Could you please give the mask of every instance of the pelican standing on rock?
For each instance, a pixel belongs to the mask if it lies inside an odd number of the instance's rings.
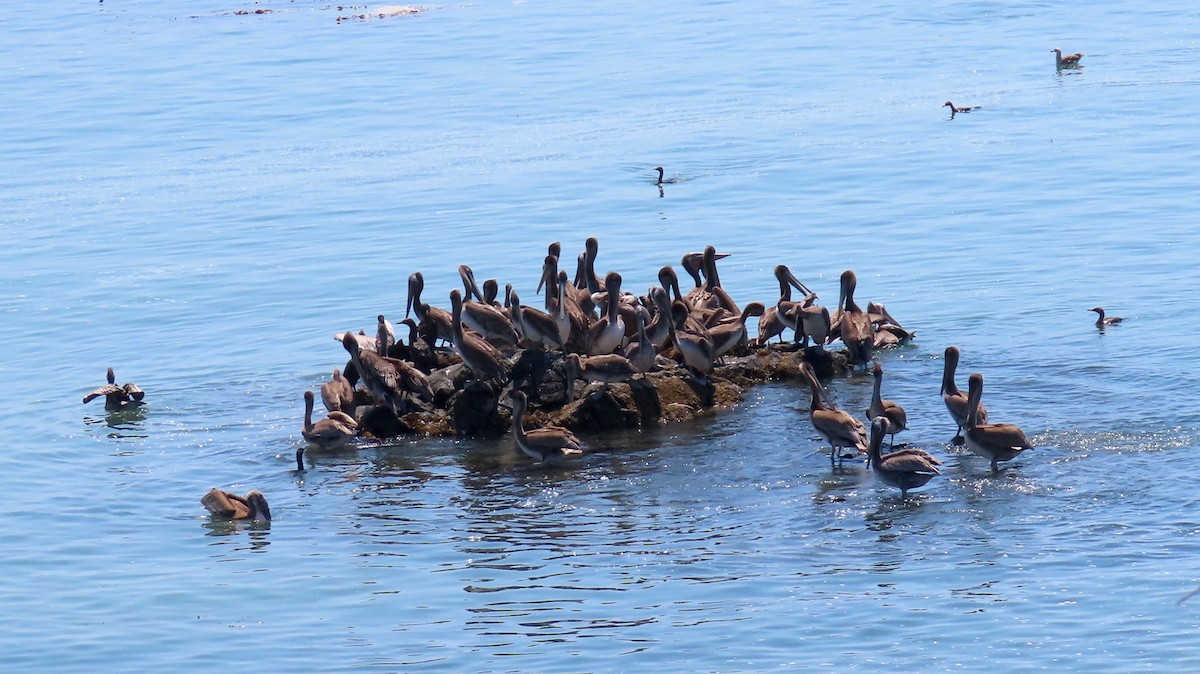
[[[588,381],[601,382],[605,390],[613,383],[623,382],[632,378],[636,371],[633,365],[626,357],[615,354],[593,356],[582,358],[577,354],[572,353],[566,356],[567,380],[566,388],[569,401],[574,399],[573,392],[575,378],[582,378]]]
[[[980,423],[976,421],[976,413],[983,390],[983,376],[979,373],[973,373],[969,378],[968,408],[965,420],[964,434],[968,448],[973,452],[990,460],[993,472],[998,471],[998,462],[1011,460],[1027,449],[1033,448],[1022,430],[1016,425],[1004,423]]]
[[[907,490],[925,485],[935,476],[940,474],[940,461],[925,451],[913,448],[899,450],[882,456],[881,449],[884,436],[890,432],[890,423],[886,417],[880,416],[873,418],[868,455],[868,467],[872,468],[877,478],[884,483],[901,489],[903,499],[907,499]]]
[[[588,355],[599,355],[612,353],[621,347],[625,334],[626,326],[620,314],[620,290],[622,279],[617,272],[609,272],[605,278],[604,285],[607,297],[605,315],[590,326],[587,335]]]
[[[433,399],[433,394],[426,378],[416,367],[405,361],[386,357],[361,348],[353,336],[347,333],[343,343],[368,392],[374,397],[376,403],[390,408],[398,417],[405,413],[405,397],[409,394],[418,394],[429,402]]]
[[[331,381],[321,384],[321,395],[323,403],[328,412],[340,411],[347,414],[353,415],[354,409],[354,389],[338,368],[333,368]]]
[[[583,444],[571,431],[558,426],[550,426],[529,430],[524,427],[523,417],[527,409],[527,398],[525,393],[515,389],[511,394],[513,405],[513,415],[512,426],[514,438],[519,448],[528,456],[544,464],[553,463],[566,457],[583,454]]]
[[[418,271],[411,274],[408,280],[408,293],[405,317],[409,316],[410,312],[416,314],[417,320],[424,324],[432,324],[436,336],[435,341],[441,340],[447,343],[452,342],[451,314],[445,310],[421,302],[421,294],[424,288],[424,281],[422,273]]]
[[[85,404],[98,397],[105,397],[105,408],[111,411],[137,407],[143,405],[144,392],[133,383],[127,383],[119,387],[115,383],[115,372],[110,366],[107,370],[106,377],[107,383],[84,396],[82,400]]]
[[[852,447],[860,453],[866,453],[868,446],[868,438],[864,425],[847,412],[825,406],[820,384],[811,366],[805,361],[801,366],[801,372],[808,380],[811,392],[810,417],[813,427],[831,446],[831,465],[840,458],[838,449]]]
[[[882,364],[876,363],[873,368],[873,392],[870,406],[865,410],[868,420],[872,420],[878,417],[884,417],[888,420],[887,430],[891,437],[889,444],[894,446],[894,434],[908,429],[906,425],[907,420],[906,413],[903,407],[890,400],[881,399],[881,388],[883,376]]]
[[[1106,317],[1105,310],[1101,307],[1093,307],[1088,311],[1096,312],[1098,317],[1095,323],[1096,327],[1101,328],[1118,324],[1123,321],[1123,317]]]
[[[452,321],[453,347],[478,380],[492,380],[503,383],[507,378],[507,369],[498,351],[481,337],[473,333],[467,333],[463,328],[462,314],[463,304],[462,296],[458,290],[452,290],[450,296],[452,307]]]
[[[848,361],[853,365],[860,364],[864,366],[871,361],[874,342],[871,319],[857,304],[853,298],[858,278],[853,270],[845,270],[840,278],[839,317],[841,338],[848,351]]]
[[[261,522],[268,522],[272,519],[269,507],[263,494],[256,490],[249,491],[244,497],[212,487],[201,499],[201,503],[209,512],[218,517],[236,520],[249,520]]]
[[[965,422],[968,409],[968,396],[958,389],[955,382],[955,375],[960,357],[960,350],[955,346],[950,346],[945,349],[943,378],[940,392],[949,413],[957,425],[954,441],[958,445],[962,440],[961,435]],[[978,423],[987,423],[988,419],[986,408],[980,401],[976,409]]]

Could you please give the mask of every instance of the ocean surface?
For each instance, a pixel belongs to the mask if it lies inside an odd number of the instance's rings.
[[[1178,602],[1200,583],[1200,409],[1194,403],[1200,334],[1189,308],[1200,285],[1196,111],[1200,106],[1200,10],[1193,2],[675,2],[485,2],[426,5],[415,15],[303,0],[25,2],[6,3],[0,76],[0,301],[5,339],[0,374],[5,389],[0,648],[11,671],[797,671],[1200,671],[1200,598]],[[600,238],[599,271],[617,270],[636,293],[654,283],[657,269],[709,244],[732,255],[719,264],[724,285],[739,303],[778,298],[772,267],[783,262],[833,306],[840,272],[855,269],[860,301],[882,301],[918,338],[882,354],[886,395],[907,407],[911,429],[897,438],[940,456],[945,473],[903,501],[856,462],[832,471],[798,384],[755,387],[741,406],[691,423],[585,438],[593,452],[558,469],[536,468],[507,439],[404,440],[321,456],[297,472],[303,397],[347,359],[332,333],[402,317],[408,274],[423,271],[427,301],[446,307],[461,262],[532,299],[546,245],[559,240],[569,261],[589,235]],[[998,471],[948,442],[955,431],[938,394],[945,346],[962,348],[959,384],[981,371],[991,420],[1020,424],[1037,446]],[[275,519],[266,527],[213,521],[198,500],[211,487],[265,492]],[[79,402],[112,368],[147,391],[145,408],[119,415]],[[858,373],[829,382],[830,396],[847,410],[867,407],[871,377]],[[1084,53],[1083,68],[1056,72],[1052,48]],[[1099,304],[1126,322],[1101,332],[1088,309]],[[983,108],[950,118],[944,101]],[[656,187],[655,165],[675,182]]]

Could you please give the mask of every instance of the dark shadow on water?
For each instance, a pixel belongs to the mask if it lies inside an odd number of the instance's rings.
[[[149,437],[144,431],[143,426],[146,416],[146,406],[140,406],[108,411],[103,417],[89,415],[84,417],[84,424],[91,426],[103,425],[111,429],[107,436],[114,439],[139,438]]]
[[[215,537],[227,537],[246,532],[249,538],[249,545],[244,548],[240,547],[236,549],[247,549],[253,551],[263,551],[270,544],[269,537],[272,522],[239,520],[211,516],[201,522],[206,531],[206,536]]]

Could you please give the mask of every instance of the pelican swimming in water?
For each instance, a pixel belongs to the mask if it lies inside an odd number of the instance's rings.
[[[873,392],[870,405],[865,411],[868,421],[882,416],[888,420],[887,431],[891,435],[889,445],[894,445],[894,435],[899,432],[907,430],[907,419],[905,409],[891,400],[885,400],[881,398],[881,388],[883,376],[882,364],[876,363],[873,368]]]
[[[1089,311],[1095,312],[1099,315],[1094,325],[1099,328],[1115,325],[1123,321],[1123,317],[1106,317],[1105,310],[1101,307],[1092,307]]]
[[[983,390],[983,376],[979,373],[972,373],[969,378],[968,406],[965,421],[964,435],[968,448],[973,452],[990,460],[993,472],[998,471],[998,462],[1011,460],[1027,449],[1033,448],[1022,430],[1016,425],[1004,423],[978,423],[976,413]]]
[[[583,454],[583,444],[570,430],[557,426],[546,426],[541,428],[526,430],[524,426],[523,417],[527,409],[527,398],[525,392],[514,390],[510,393],[513,404],[513,419],[512,424],[513,436],[519,448],[528,456],[544,464],[556,462],[566,457]]]
[[[305,409],[304,424],[302,428],[302,435],[305,440],[323,450],[333,449],[343,446],[357,435],[358,425],[352,416],[340,411],[329,412],[328,417],[315,423],[312,419],[315,398],[312,391],[306,391],[304,395]],[[298,461],[302,450],[297,455]]]
[[[249,491],[244,497],[212,487],[201,499],[201,503],[212,515],[223,518],[237,520],[249,520],[263,522],[268,522],[272,519],[269,507],[263,494],[256,490]]]
[[[1064,56],[1060,48],[1055,48],[1051,50],[1056,56],[1056,69],[1060,70],[1066,68],[1076,68],[1080,66],[1080,62],[1084,55],[1080,53],[1065,55]]]
[[[105,408],[111,411],[131,408],[143,405],[144,391],[131,382],[118,387],[115,383],[115,372],[110,366],[107,370],[106,377],[107,383],[84,396],[83,403],[87,403],[96,398],[103,396],[105,400]]]
[[[813,369],[808,363],[804,361],[801,365],[801,372],[809,382],[811,392],[810,419],[814,428],[831,446],[831,465],[840,458],[838,448],[854,448],[860,453],[866,453],[868,448],[868,439],[865,425],[847,412],[826,406],[823,401],[822,388]]]
[[[925,485],[935,476],[940,474],[940,461],[924,450],[913,448],[898,450],[885,455],[880,454],[884,436],[890,432],[890,423],[886,417],[880,416],[873,419],[868,454],[868,467],[872,469],[878,479],[886,484],[899,488],[902,493],[902,499],[907,499],[907,490]]]
[[[955,375],[960,357],[960,350],[955,346],[950,346],[945,349],[943,378],[940,392],[949,413],[957,425],[955,440],[957,444],[961,439],[961,435],[965,422],[968,409],[968,395],[958,389],[955,382]],[[987,423],[988,419],[986,408],[980,401],[976,411],[978,423]]]
[[[446,310],[428,305],[421,302],[421,294],[424,288],[424,281],[422,273],[418,271],[411,274],[408,280],[408,293],[405,317],[409,316],[410,312],[416,314],[417,320],[424,324],[431,324],[436,336],[435,341],[440,340],[450,344],[452,340],[451,313]]]

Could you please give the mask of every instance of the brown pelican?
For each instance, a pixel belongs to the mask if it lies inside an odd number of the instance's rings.
[[[577,354],[567,354],[567,388],[569,400],[573,399],[573,385],[576,378],[582,378],[588,381],[601,382],[607,391],[609,384],[630,380],[636,372],[632,364],[626,357],[615,354],[592,356],[582,358]]]
[[[669,325],[671,342],[675,344],[683,360],[683,364],[700,377],[705,377],[712,371],[714,363],[714,352],[713,343],[708,336],[691,332],[685,328],[690,315],[684,302],[675,302],[672,306],[672,315],[674,319]]]
[[[110,410],[118,410],[136,407],[143,405],[144,391],[131,382],[119,387],[115,384],[115,372],[110,366],[107,370],[106,376],[107,384],[94,390],[83,397],[83,403],[87,403],[98,397],[105,397],[105,409]]]
[[[653,317],[646,327],[647,335],[656,351],[662,351],[670,336],[670,324],[673,319],[670,300],[667,291],[657,285],[649,289],[649,298],[651,307],[654,311]]]
[[[943,105],[943,107],[950,107],[952,117],[958,113],[968,113],[981,107],[982,106],[955,106],[951,101],[946,101]]]
[[[868,455],[868,467],[873,469],[877,478],[884,483],[901,489],[903,499],[907,498],[907,490],[925,485],[931,479],[940,473],[940,461],[925,451],[917,448],[904,449],[881,456],[881,448],[884,436],[890,432],[890,423],[886,417],[880,416],[873,418]]]
[[[453,290],[450,295],[452,307],[452,328],[453,338],[452,343],[455,350],[479,380],[493,380],[503,383],[507,378],[507,369],[498,351],[480,336],[465,332],[462,325],[462,313],[463,305],[462,296],[458,290]]]
[[[968,448],[973,452],[990,460],[992,471],[998,471],[998,461],[1007,461],[1013,459],[1023,451],[1032,447],[1022,430],[1016,425],[1004,423],[978,423],[976,413],[983,390],[983,376],[979,373],[972,373],[969,378],[968,410],[965,419],[964,434]]]
[[[1081,53],[1063,55],[1060,48],[1055,48],[1051,50],[1056,54],[1056,69],[1060,70],[1066,68],[1079,68],[1080,62],[1084,55]]]
[[[408,280],[408,295],[406,307],[406,317],[412,312],[422,324],[433,324],[436,337],[435,341],[440,340],[448,343],[452,341],[451,314],[445,310],[422,303],[420,297],[424,287],[424,282],[422,273],[418,271],[413,273]]]
[[[714,357],[720,358],[739,344],[743,344],[746,340],[747,331],[745,323],[750,316],[761,317],[765,311],[765,306],[759,302],[750,302],[746,306],[739,317],[731,321],[718,325],[711,329],[710,334],[712,340]]]
[[[347,334],[343,343],[368,392],[374,397],[376,403],[388,407],[398,416],[405,414],[404,401],[407,393],[418,394],[426,400],[433,400],[433,394],[426,378],[416,367],[405,361],[381,356],[373,352],[360,349],[357,341]]]
[[[775,267],[774,273],[780,285],[780,297],[775,306],[775,318],[782,326],[795,330],[795,341],[799,343],[803,330],[802,325],[798,324],[798,310],[804,303],[792,302],[792,288],[811,296],[815,299],[815,295],[797,279],[787,266],[782,264]],[[760,344],[764,341],[761,336],[760,331]]]
[[[965,423],[968,406],[968,396],[958,389],[954,380],[961,353],[956,346],[950,346],[945,349],[943,378],[940,392],[948,411],[957,425],[955,440],[956,444],[961,438],[961,433]],[[987,423],[988,418],[986,409],[981,401],[977,407],[977,420],[981,423]]]
[[[598,254],[598,239],[595,237],[589,237],[585,242],[585,251],[583,255],[583,261],[582,288],[586,288],[589,295],[599,292],[601,288],[601,279],[596,275],[595,268],[595,261]],[[588,312],[592,309],[587,306],[582,307]]]
[[[527,431],[524,426],[523,417],[527,408],[526,393],[514,389],[510,394],[513,402],[513,436],[520,449],[528,456],[542,463],[551,463],[572,455],[583,454],[583,444],[571,431],[558,426],[548,426]]]
[[[868,439],[864,425],[847,412],[826,406],[823,402],[822,388],[811,366],[805,361],[801,366],[801,372],[808,380],[811,392],[810,417],[812,424],[816,430],[831,446],[831,465],[840,458],[838,448],[854,448],[860,453],[866,453],[868,446]]]
[[[604,284],[607,294],[607,310],[604,316],[590,326],[587,334],[588,354],[597,355],[612,353],[620,347],[625,336],[625,324],[620,315],[620,288],[622,280],[620,275],[615,272],[610,272],[606,275]]]
[[[883,369],[881,364],[875,363],[873,370],[873,377],[874,381],[872,398],[870,405],[865,411],[868,420],[883,416],[888,422],[887,428],[890,438],[889,444],[894,445],[894,435],[899,432],[907,430],[906,421],[906,413],[903,407],[890,400],[881,399],[881,388],[883,376]]]
[[[846,270],[841,276],[839,301],[838,305],[841,337],[848,350],[848,361],[853,365],[865,365],[871,361],[874,342],[871,319],[854,301],[854,292],[856,288],[857,278],[853,270]]]
[[[513,324],[524,337],[528,341],[547,349],[563,349],[563,339],[560,333],[559,326],[555,318],[534,308],[521,305],[519,294],[514,290],[509,293],[509,309]]]
[[[1092,307],[1089,311],[1095,312],[1099,315],[1095,324],[1097,328],[1102,328],[1120,323],[1123,321],[1123,317],[1106,317],[1105,310],[1101,307]]]
[[[476,283],[473,270],[466,264],[459,266],[458,270],[464,285],[464,300],[461,310],[461,319],[464,324],[474,330],[485,339],[490,341],[495,340],[505,344],[517,345],[519,338],[509,318],[501,311],[491,304],[483,301],[483,297]],[[480,301],[471,300],[472,295],[478,297]]]
[[[823,350],[825,344],[828,340],[831,329],[831,316],[827,308],[813,303],[816,299],[815,293],[809,293],[802,304],[795,310],[798,314],[801,331],[804,336],[805,345],[810,337],[816,348]]]
[[[328,416],[314,424],[312,417],[314,406],[314,394],[310,391],[304,392],[305,410],[304,424],[302,428],[302,435],[306,441],[315,445],[320,449],[333,449],[344,445],[357,434],[357,422],[349,415],[340,411],[330,412]]]
[[[396,343],[394,326],[387,320],[383,314],[378,314],[377,319],[376,346],[375,350],[379,355],[386,356],[389,354],[390,350]]]
[[[354,391],[349,381],[342,374],[338,368],[333,368],[331,381],[323,383],[321,387],[321,395],[323,403],[329,413],[338,411],[353,415],[354,411]]]
[[[271,518],[269,507],[264,495],[256,490],[249,491],[244,497],[217,489],[213,488],[201,498],[201,503],[209,512],[218,517],[237,520],[247,520],[269,522]]]
[[[644,374],[648,372],[654,367],[656,359],[656,348],[646,331],[646,320],[647,310],[639,306],[636,313],[637,333],[637,340],[629,344],[627,351],[627,357],[636,372]]]

